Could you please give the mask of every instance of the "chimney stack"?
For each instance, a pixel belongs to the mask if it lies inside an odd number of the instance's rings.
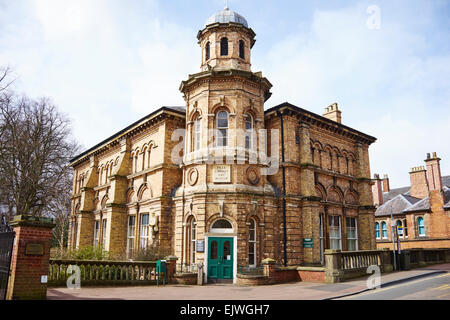
[[[382,181],[378,174],[374,174],[374,180],[373,178],[374,183],[372,186],[373,201],[375,206],[380,206],[383,204],[383,200]]]
[[[339,110],[338,105],[336,102],[325,109],[325,114],[324,112],[323,117],[329,119],[338,123],[342,123],[342,112]]]
[[[418,166],[420,167],[415,167],[411,169],[410,175],[411,187],[410,191],[410,195],[417,198],[422,199],[428,196],[429,191],[427,177],[427,171],[426,171],[424,166]]]
[[[385,174],[383,180],[382,178],[383,186],[383,192],[389,192],[390,190],[389,178],[387,174]]]
[[[427,159],[425,160],[427,168],[427,175],[428,183],[430,191],[435,191],[433,190],[441,191],[443,187],[440,166],[440,161],[441,159],[437,157],[437,153],[433,152],[432,158],[428,152],[427,155]]]

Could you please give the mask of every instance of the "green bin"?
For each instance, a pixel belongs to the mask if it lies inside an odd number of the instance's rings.
[[[158,260],[156,263],[157,282],[158,287],[159,285],[160,279],[162,279],[163,283],[163,285],[165,285],[167,272],[166,260]]]

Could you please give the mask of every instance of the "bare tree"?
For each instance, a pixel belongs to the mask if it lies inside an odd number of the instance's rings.
[[[6,211],[9,216],[23,214],[30,214],[36,216],[53,216],[58,226],[55,231],[63,245],[70,212],[71,175],[72,170],[69,166],[69,162],[79,150],[77,143],[71,139],[70,122],[66,117],[59,113],[55,105],[45,98],[36,101],[23,96],[18,96],[10,90],[6,90],[12,82],[5,81],[10,70],[6,69],[0,76],[0,210]]]

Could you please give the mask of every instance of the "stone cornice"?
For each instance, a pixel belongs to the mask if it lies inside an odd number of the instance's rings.
[[[277,115],[277,111],[285,115],[296,116],[298,119],[300,124],[307,124],[310,126],[314,126],[325,129],[333,134],[337,134],[349,138],[358,143],[368,144],[369,145],[373,143],[377,140],[376,138],[339,123],[336,122],[319,115],[286,102],[286,103],[276,106],[265,111],[266,120]]]

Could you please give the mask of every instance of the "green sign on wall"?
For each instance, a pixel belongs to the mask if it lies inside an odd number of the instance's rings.
[[[313,248],[313,239],[311,238],[304,238],[303,241],[303,247],[306,248]]]

